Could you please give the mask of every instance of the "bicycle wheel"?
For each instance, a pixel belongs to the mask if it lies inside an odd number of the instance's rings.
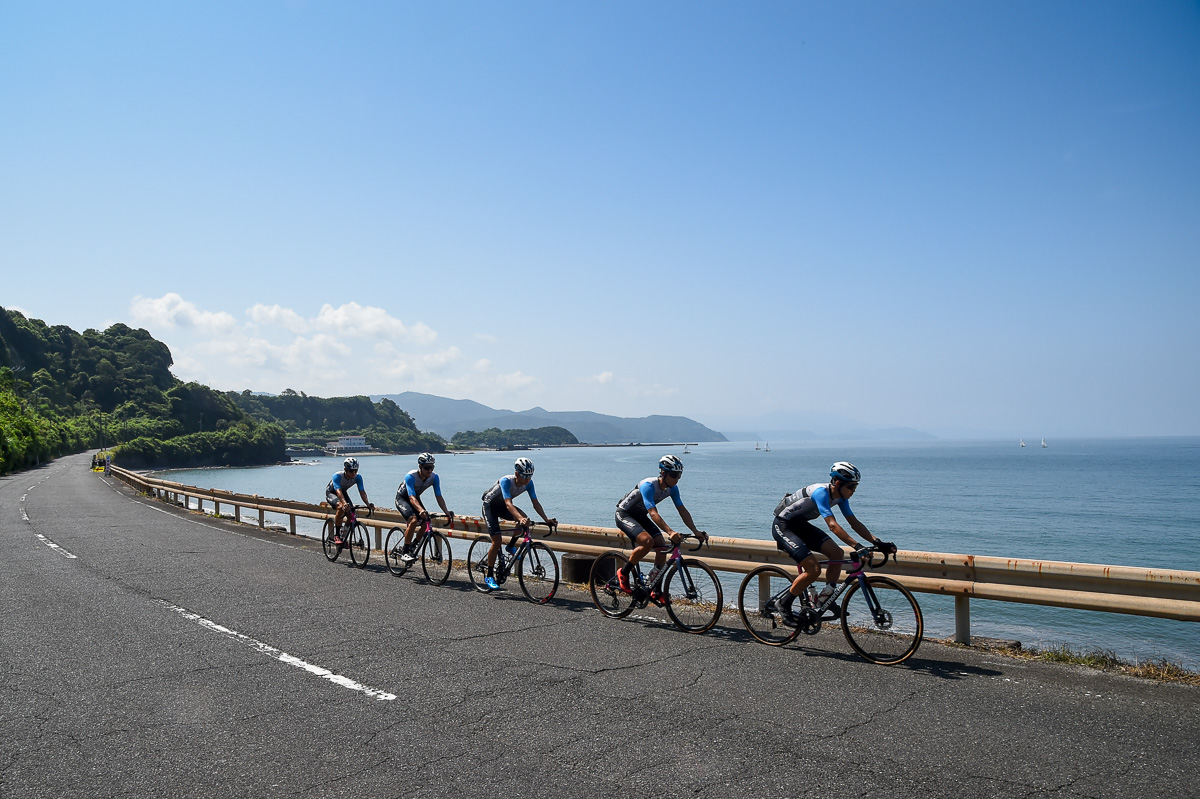
[[[487,593],[492,590],[486,584],[488,553],[491,547],[492,541],[490,536],[479,536],[471,544],[468,554],[468,574],[471,584],[479,591]]]
[[[723,593],[720,581],[714,571],[704,562],[694,559],[684,559],[671,569],[663,581],[666,609],[673,622],[682,630],[693,633],[702,633],[713,627],[720,616],[723,608]]]
[[[322,536],[322,546],[325,557],[331,562],[336,561],[341,551],[342,547],[334,542],[333,529],[333,519],[326,519],[323,527]]]
[[[842,603],[842,629],[849,644],[861,657],[875,664],[888,665],[901,663],[916,651],[923,637],[923,618],[918,604],[910,591],[894,580],[881,576],[868,576],[866,580],[866,591],[862,590],[862,582],[857,582],[848,589]]]
[[[405,541],[405,527],[394,527],[389,530],[385,540],[384,552],[385,562],[388,569],[393,575],[401,576],[408,570],[408,565],[401,559]]]
[[[783,645],[795,639],[799,632],[798,628],[786,626],[782,623],[778,614],[765,612],[765,604],[774,596],[787,589],[794,580],[780,566],[766,565],[755,569],[745,577],[739,589],[738,598],[739,613],[746,629],[757,641],[774,646]]]
[[[620,588],[617,575],[619,570],[626,567],[629,559],[620,552],[613,550],[604,553],[593,562],[589,582],[593,601],[600,613],[613,618],[622,618],[628,615],[633,609],[632,595]]]
[[[364,567],[369,559],[371,550],[370,534],[365,525],[360,522],[356,522],[351,532],[347,543],[353,563],[360,569]]]
[[[559,580],[558,562],[554,554],[547,545],[539,542],[532,544],[520,563],[518,575],[522,591],[529,600],[538,604],[545,604],[555,595]]]
[[[423,571],[427,580],[434,585],[440,585],[446,582],[450,574],[452,563],[452,554],[449,537],[442,533],[431,530],[423,547],[421,559]]]

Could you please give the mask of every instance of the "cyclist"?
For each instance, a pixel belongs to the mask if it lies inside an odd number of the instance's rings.
[[[617,576],[622,591],[631,591],[631,569],[654,548],[666,546],[665,535],[675,545],[682,539],[679,533],[671,529],[660,514],[657,505],[670,496],[684,524],[702,541],[708,540],[707,533],[697,529],[689,512],[683,504],[677,487],[682,475],[683,463],[677,456],[667,455],[659,460],[659,477],[644,479],[617,504],[616,524],[630,539],[634,547],[626,567],[622,568]],[[654,565],[647,583],[652,584],[666,561],[667,553],[663,548],[656,552]]]
[[[353,457],[347,457],[343,463],[343,471],[334,474],[327,486],[325,496],[326,500],[335,510],[335,517],[334,530],[336,536],[341,529],[342,520],[345,513],[353,504],[349,498],[348,492],[352,485],[356,486],[363,502],[373,511],[375,506],[370,503],[364,488],[362,476],[358,474],[359,466],[358,460]]]
[[[818,577],[820,567],[816,552],[820,552],[831,561],[843,558],[845,553],[827,533],[810,522],[820,516],[831,532],[856,551],[860,546],[835,519],[832,508],[840,507],[846,522],[864,540],[894,553],[896,545],[879,540],[853,513],[848,500],[854,493],[861,479],[860,471],[850,462],[837,462],[831,467],[829,484],[814,484],[787,495],[777,508],[772,525],[772,534],[779,547],[798,563],[798,576],[782,600],[771,599],[763,610],[778,613],[786,623],[793,625],[797,622],[791,608],[795,599],[802,596],[802,605],[809,605],[807,589]],[[826,572],[827,584],[818,596],[818,605],[834,592],[840,572],[840,565],[830,564]]]
[[[513,500],[523,493],[528,492],[535,510],[550,527],[557,526],[557,519],[549,518],[537,498],[532,478],[534,466],[530,458],[520,457],[514,463],[514,475],[501,477],[483,496],[483,512],[492,541],[487,558],[487,574],[485,582],[493,590],[500,588],[494,577],[494,565],[501,546],[502,536],[499,519],[513,521],[524,527],[530,524],[528,515],[515,505]],[[510,553],[514,551],[516,537],[515,533],[507,548]]]
[[[409,472],[398,486],[395,501],[396,508],[407,521],[404,553],[400,559],[406,563],[412,563],[416,558],[410,551],[414,535],[419,524],[425,522],[430,516],[420,500],[420,495],[429,488],[433,488],[435,498],[450,522],[454,515],[449,511],[441,492],[439,476],[434,472],[435,458],[433,454],[426,452],[417,457],[418,468]]]

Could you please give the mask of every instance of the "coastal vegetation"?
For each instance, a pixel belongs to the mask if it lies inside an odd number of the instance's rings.
[[[198,383],[184,383],[169,372],[173,359],[168,348],[144,330],[117,323],[102,331],[88,329],[80,333],[64,325],[51,326],[13,310],[0,308],[0,474],[23,469],[65,454],[117,444],[116,457],[125,466],[247,465],[277,462],[284,457],[285,437],[280,426],[248,416],[220,393]]]
[[[556,426],[549,426],[533,429],[510,429],[502,430],[492,427],[481,432],[467,431],[456,433],[451,440],[451,445],[456,448],[482,448],[509,449],[518,447],[575,445],[579,443],[577,438],[565,428]]]
[[[250,391],[230,392],[226,395],[236,406],[251,417],[278,425],[285,430],[288,437],[322,441],[333,440],[342,435],[363,435],[368,445],[377,450],[394,453],[407,453],[427,451],[443,452],[446,448],[444,440],[435,434],[424,433],[417,429],[412,417],[391,400],[385,398],[376,403],[366,396],[324,398],[307,395],[289,388],[278,395],[254,394]]]

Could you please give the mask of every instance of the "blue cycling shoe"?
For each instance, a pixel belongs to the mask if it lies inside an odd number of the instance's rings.
[[[493,577],[486,577],[485,583],[489,589],[494,590],[499,590],[499,585]]]

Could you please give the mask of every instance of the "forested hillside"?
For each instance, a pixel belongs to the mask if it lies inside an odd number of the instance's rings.
[[[561,427],[549,426],[535,429],[506,429],[490,428],[481,432],[467,431],[456,433],[451,442],[453,446],[461,448],[489,448],[504,449],[516,447],[574,445],[579,443],[577,438],[569,431]]]
[[[128,466],[171,466],[257,464],[274,462],[285,458],[285,436],[281,427],[249,416],[221,394],[197,383],[181,383],[169,370],[173,360],[168,348],[144,330],[116,324],[101,332],[89,329],[81,333],[62,325],[53,326],[0,307],[0,473],[25,468],[63,454],[118,444],[118,462]]]
[[[285,429],[289,437],[332,440],[341,435],[364,435],[369,445],[382,451],[404,453],[427,451],[445,452],[445,443],[439,436],[419,431],[410,416],[392,401],[386,398],[375,404],[366,396],[322,398],[287,389],[279,395],[255,395],[249,391],[231,392],[227,395],[241,410],[260,420],[275,422]]]

